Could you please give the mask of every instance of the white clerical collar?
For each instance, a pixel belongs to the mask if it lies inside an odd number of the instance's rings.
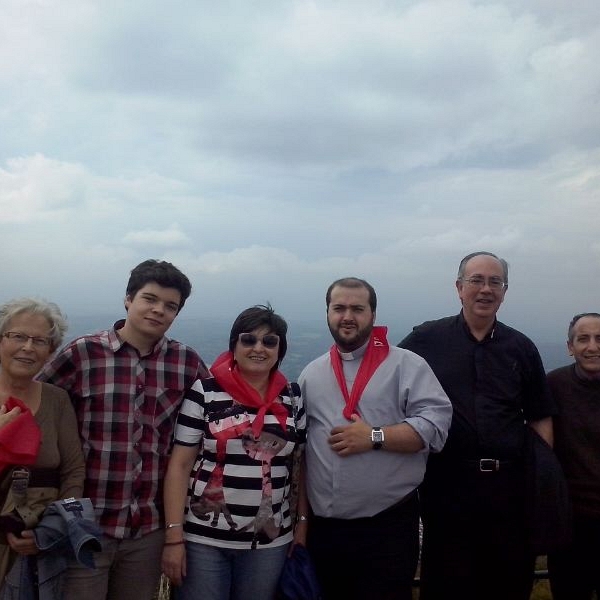
[[[357,349],[351,352],[342,352],[338,346],[338,351],[342,360],[345,361],[349,361],[364,357],[369,341],[369,339],[365,344]]]

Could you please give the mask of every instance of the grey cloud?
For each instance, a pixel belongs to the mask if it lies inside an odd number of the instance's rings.
[[[173,248],[181,246],[186,246],[190,244],[190,238],[180,229],[178,225],[173,225],[168,228],[160,230],[149,229],[127,232],[123,239],[124,244],[130,244],[134,246],[149,247],[158,247]]]
[[[381,295],[381,319],[413,323],[459,310],[453,282],[459,258],[476,248],[502,253],[511,265],[511,288],[501,314],[507,321],[550,332],[577,310],[594,308],[600,293],[596,216],[599,185],[598,46],[600,27],[599,3],[586,0],[375,2],[140,2],[48,0],[43,3],[0,3],[0,56],[6,66],[0,74],[0,240],[8,251],[2,296],[38,290],[73,310],[122,311],[123,287],[132,266],[151,256],[174,261],[193,277],[195,293],[189,310],[229,317],[241,306],[240,289],[257,301],[275,300],[284,314],[322,315],[324,290],[333,279],[353,273],[373,281]]]

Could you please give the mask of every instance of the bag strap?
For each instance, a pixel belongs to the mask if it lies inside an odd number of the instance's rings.
[[[289,504],[290,516],[292,524],[296,523],[298,495],[298,474],[300,466],[300,452],[297,444],[292,453],[291,463],[289,473],[290,487]],[[293,390],[292,385],[288,382],[287,384],[289,396],[291,400],[292,406],[295,429],[298,430],[298,405],[297,398]]]
[[[292,407],[292,411],[294,422],[295,429],[297,430],[298,426],[297,422],[298,412],[298,407],[296,395],[294,393],[293,388],[290,382],[287,382],[288,393],[291,401]]]

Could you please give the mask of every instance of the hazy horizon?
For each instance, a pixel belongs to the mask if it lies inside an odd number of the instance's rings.
[[[295,380],[305,365],[328,350],[333,342],[326,324],[324,310],[322,319],[302,319],[286,318],[288,325],[288,351],[282,365],[282,370],[288,378]],[[230,328],[235,316],[230,319],[220,318],[194,317],[182,313],[177,318],[167,333],[168,337],[175,339],[196,349],[205,361],[210,365],[219,353],[227,349]],[[564,339],[539,339],[522,330],[536,344],[542,358],[546,371],[570,364],[572,360],[567,353],[565,333]],[[69,329],[65,337],[65,343],[77,337],[111,327],[115,321],[124,318],[124,314],[115,318],[99,315],[70,315],[69,320]],[[388,327],[388,339],[390,343],[396,345],[407,335],[416,323],[404,326],[400,323],[377,322]]]

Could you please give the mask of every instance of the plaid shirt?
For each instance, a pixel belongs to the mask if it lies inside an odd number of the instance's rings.
[[[116,330],[123,326],[124,321],[118,321],[112,329],[79,338],[67,345],[38,375],[39,380],[50,382],[65,389],[69,393],[76,412],[86,461],[86,477],[84,495],[92,499],[98,520],[106,534],[115,538],[137,538],[163,526],[163,484],[176,417],[183,397],[198,377],[206,374],[206,366],[194,350],[176,341],[163,337],[150,355],[141,357],[135,348],[119,339]]]

